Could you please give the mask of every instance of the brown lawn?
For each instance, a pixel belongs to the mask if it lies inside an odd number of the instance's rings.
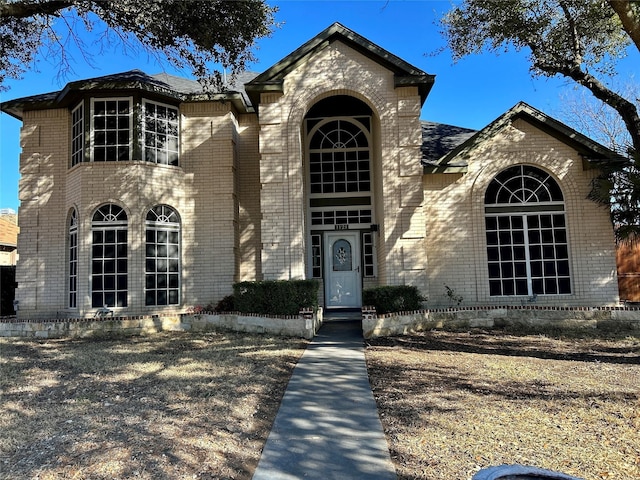
[[[372,341],[366,351],[372,385],[399,479],[465,480],[487,466],[517,463],[537,466],[589,479],[640,479],[640,336],[620,336],[608,339],[530,335],[511,335],[494,332],[457,333],[434,331],[419,335]]]
[[[166,334],[136,338],[95,340],[34,340],[0,339],[0,479],[102,479],[125,478],[160,479],[250,479],[293,368],[303,350],[305,341],[232,333]],[[605,339],[477,332],[473,333],[431,332],[416,336],[375,340],[366,350],[371,379],[399,479],[466,480],[483,467],[505,463],[522,463],[561,471],[590,479],[640,479],[640,338],[631,336]]]
[[[0,479],[23,479],[247,479],[251,478],[292,370],[303,350],[304,341],[243,334],[173,334],[136,338],[101,340],[35,340],[0,339]]]

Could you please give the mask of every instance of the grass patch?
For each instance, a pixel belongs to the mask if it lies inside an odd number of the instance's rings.
[[[70,478],[86,479],[143,478],[249,479],[252,475],[292,371],[306,343],[302,340],[234,333],[178,334],[173,333],[123,339],[79,340],[68,339],[39,341],[0,338],[0,479],[37,479]]]
[[[399,479],[467,479],[482,468],[495,465],[517,463],[537,466],[589,479],[621,479],[640,478],[640,337],[609,334],[607,338],[584,335],[518,335],[501,332],[455,332],[433,331],[418,335],[373,340],[366,350],[370,379]]]

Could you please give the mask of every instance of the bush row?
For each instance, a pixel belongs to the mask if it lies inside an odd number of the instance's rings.
[[[374,306],[379,314],[398,312],[419,310],[423,308],[422,302],[426,300],[415,286],[401,285],[403,286],[383,286],[366,289],[363,292],[363,305],[368,306]]]
[[[247,281],[234,284],[234,294],[223,298],[214,309],[217,313],[235,311],[243,313],[251,313],[271,315],[297,315],[302,308],[311,308],[315,311],[318,307],[318,294],[320,283],[315,280],[293,280],[291,281]],[[378,314],[418,310],[422,308],[422,303],[425,299],[415,286],[383,286],[363,290],[363,305],[375,307]]]
[[[272,315],[297,315],[301,308],[311,308],[315,311],[318,307],[318,298],[319,282],[315,280],[294,280],[290,281],[273,281],[241,282],[234,284],[233,309],[243,313],[254,313]]]

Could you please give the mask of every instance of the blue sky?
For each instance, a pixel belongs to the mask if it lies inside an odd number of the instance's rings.
[[[435,85],[423,108],[422,119],[477,129],[486,125],[521,100],[553,116],[557,116],[562,95],[574,88],[573,84],[561,79],[531,78],[525,52],[510,52],[499,56],[485,54],[468,57],[454,65],[448,51],[442,49],[445,45],[436,21],[450,8],[451,0],[370,0],[348,1],[276,0],[269,3],[278,5],[280,9],[275,19],[282,24],[272,36],[259,42],[257,53],[258,62],[252,65],[251,70],[262,72],[334,22],[339,22],[380,46],[428,73],[436,75]],[[138,68],[150,74],[162,71],[176,75],[186,75],[167,65],[160,65],[145,55],[133,57],[123,54],[121,48],[115,47],[94,57],[93,67],[85,63],[80,55],[76,57],[72,72],[62,79],[58,78],[58,68],[41,57],[36,70],[31,69],[21,80],[8,82],[9,91],[0,92],[0,101],[59,90],[69,81],[115,73]],[[0,114],[0,208],[18,209],[19,121],[5,114]],[[624,82],[640,64],[640,55],[636,50],[621,66]],[[85,43],[90,44],[93,37],[83,33]]]

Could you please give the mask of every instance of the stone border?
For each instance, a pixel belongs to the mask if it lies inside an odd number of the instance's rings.
[[[323,313],[321,308],[315,313],[310,309],[301,311],[298,315],[283,317],[262,316],[250,314],[232,313],[217,314],[209,312],[182,314],[125,317],[77,318],[36,320],[18,320],[14,318],[0,318],[0,337],[55,338],[74,338],[97,337],[115,335],[129,336],[148,335],[165,331],[183,331],[202,332],[214,330],[227,330],[250,333],[261,333],[273,335],[298,337],[312,340],[323,322]]]
[[[363,316],[362,325],[364,339],[388,336],[403,335],[439,328],[459,329],[464,328],[502,328],[510,326],[517,326],[529,328],[586,329],[597,329],[613,331],[628,330],[640,331],[640,308],[631,307],[577,307],[509,306],[485,306],[477,307],[443,308],[377,315],[373,307],[362,307]]]

